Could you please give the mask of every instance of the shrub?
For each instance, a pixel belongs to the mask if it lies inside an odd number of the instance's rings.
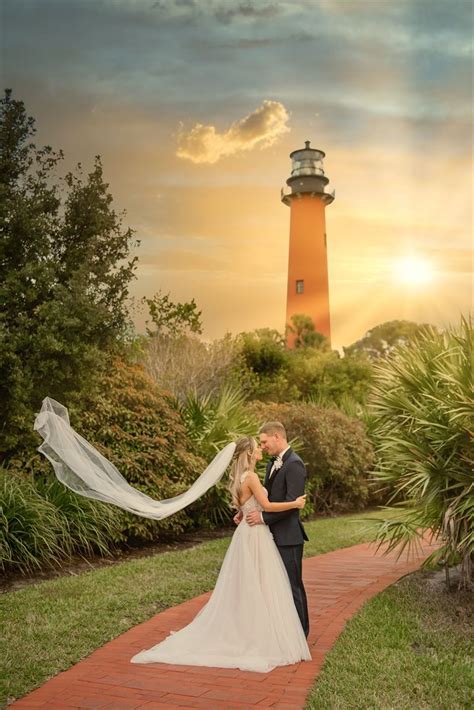
[[[341,358],[337,352],[311,347],[288,350],[276,342],[255,337],[251,334],[245,334],[243,355],[247,371],[241,376],[249,398],[270,402],[310,401],[315,400],[334,405],[339,405],[348,399],[362,404],[366,401],[372,378],[372,369],[370,361],[366,357],[353,355]]]
[[[394,486],[394,497],[404,509],[395,506],[395,516],[380,523],[379,540],[389,542],[390,547],[409,545],[417,540],[421,532],[430,530],[443,544],[433,557],[450,565],[462,560],[461,585],[467,587],[473,578],[474,546],[474,496],[472,443],[473,403],[472,391],[473,333],[472,324],[462,319],[461,328],[440,333],[433,329],[427,331],[411,344],[399,347],[389,360],[381,362],[376,368],[376,380],[371,403],[378,464],[375,474],[378,481]]]
[[[362,423],[345,415],[336,409],[324,409],[313,404],[271,404],[255,403],[252,408],[259,421],[279,420],[286,426],[289,439],[296,439],[295,446],[306,464],[308,476],[307,494],[313,508],[308,512],[333,513],[341,511],[362,509],[369,499],[368,473],[373,463],[373,454],[372,447],[365,433]]]
[[[14,569],[24,572],[46,565],[57,565],[75,553],[109,552],[113,545],[113,540],[118,531],[117,520],[109,506],[77,496],[55,481],[37,485],[31,476],[26,477],[7,469],[0,468],[0,569],[4,571]]]
[[[106,555],[114,548],[114,543],[121,542],[125,539],[120,527],[120,517],[116,508],[107,504],[77,495],[55,479],[50,480],[38,479],[35,484],[39,495],[55,507],[61,519],[61,525],[58,531],[58,540],[62,550],[66,555],[79,554],[91,555],[95,553]]]
[[[163,500],[177,495],[188,489],[207,464],[194,450],[186,431],[182,417],[171,395],[160,390],[150,379],[139,364],[131,365],[117,359],[111,362],[111,366],[101,385],[101,392],[83,405],[82,411],[72,418],[72,425],[87,439],[96,446],[105,457],[112,461],[131,485],[157,500]],[[160,521],[142,518],[126,512],[121,512],[123,534],[130,540],[151,540],[175,536],[194,524],[186,509]]]
[[[255,418],[249,411],[249,407],[241,391],[234,387],[224,387],[218,394],[199,397],[190,394],[180,408],[190,441],[195,442],[197,451],[209,462],[216,453],[231,441],[243,435],[257,435],[257,423]],[[215,526],[228,522],[231,516],[230,498],[226,482],[221,481],[204,496],[190,507],[189,514],[196,518],[199,525],[206,526]]]
[[[248,369],[260,376],[272,376],[279,371],[287,366],[288,358],[288,351],[286,350],[284,338],[276,331],[267,328],[241,334],[242,353],[245,364]]]
[[[102,375],[99,389],[81,402],[70,407],[71,426],[113,463],[131,485],[158,500],[170,498],[186,490],[204,469],[207,463],[194,452],[179,412],[172,397],[158,389],[145,373],[141,366],[128,364],[118,359],[110,360]],[[119,522],[113,534],[114,541],[133,541],[161,539],[175,536],[195,524],[187,509],[161,521],[142,518],[108,505]],[[31,474],[36,478],[44,479],[44,493],[48,491],[48,483],[54,480],[50,464],[38,455],[26,450],[9,465],[17,471]]]
[[[338,405],[347,398],[363,404],[366,399],[369,391],[372,375],[372,369],[370,363],[364,358],[353,356],[340,357],[336,351],[325,352],[315,349],[305,349],[293,352],[289,362],[287,378],[299,392],[299,399],[304,400],[316,399]]]
[[[58,532],[61,528],[61,518],[54,506],[50,502],[39,496],[31,479],[24,480],[19,475],[2,468],[0,472],[0,563],[2,570],[15,566],[21,570],[30,570],[45,562],[59,562],[63,554],[58,538]]]

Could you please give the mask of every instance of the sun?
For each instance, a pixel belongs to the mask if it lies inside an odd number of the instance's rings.
[[[413,286],[422,286],[432,281],[435,276],[435,272],[433,266],[428,260],[412,255],[408,255],[399,259],[394,263],[393,272],[393,276],[398,283],[402,283]]]

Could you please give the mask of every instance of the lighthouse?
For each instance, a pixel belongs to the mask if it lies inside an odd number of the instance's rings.
[[[330,340],[330,322],[328,276],[327,243],[325,221],[325,207],[334,201],[334,193],[325,192],[329,180],[325,175],[323,166],[324,152],[310,147],[310,141],[306,141],[303,149],[293,151],[290,155],[292,162],[291,174],[286,183],[291,190],[282,189],[281,200],[290,207],[290,228],[288,274],[286,324],[291,325],[292,315],[301,314],[310,316],[316,329]],[[295,335],[290,332],[287,337],[288,347],[294,347]]]

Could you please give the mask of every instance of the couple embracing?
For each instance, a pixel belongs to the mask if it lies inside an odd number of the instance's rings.
[[[208,602],[190,624],[150,649],[142,651],[132,658],[132,663],[162,663],[208,666],[267,672],[276,667],[312,659],[306,639],[309,629],[307,602],[302,577],[303,544],[307,538],[298,513],[305,503],[304,488],[306,474],[303,461],[288,445],[285,429],[280,422],[268,422],[259,431],[259,445],[253,437],[242,437],[236,443],[230,475],[230,489],[233,507],[238,511],[233,519],[237,527],[224,559],[216,585]],[[263,487],[255,471],[256,463],[262,459],[262,451],[272,456],[267,468]]]

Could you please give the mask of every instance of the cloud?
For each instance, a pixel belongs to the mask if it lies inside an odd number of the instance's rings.
[[[218,20],[223,23],[227,23],[232,21],[236,18],[255,19],[269,19],[279,14],[280,10],[277,4],[272,4],[256,7],[250,2],[239,2],[236,6],[232,7],[221,6],[215,11],[215,15]]]
[[[219,133],[214,126],[210,125],[197,124],[187,133],[181,128],[178,138],[177,156],[195,163],[214,163],[224,157],[252,149],[257,147],[261,149],[271,146],[281,136],[290,130],[287,124],[289,117],[288,111],[282,103],[266,99],[261,106],[245,117],[233,123],[225,133]]]

